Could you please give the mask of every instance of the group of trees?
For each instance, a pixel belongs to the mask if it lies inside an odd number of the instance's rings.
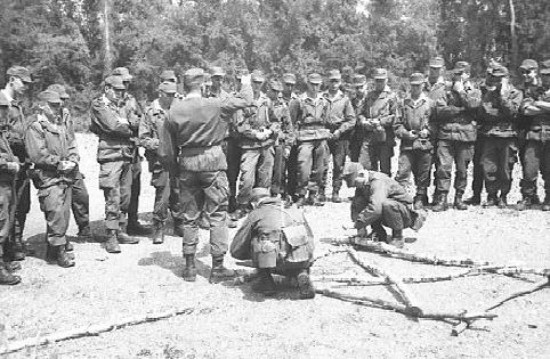
[[[92,92],[113,67],[128,66],[135,77],[134,90],[141,99],[153,97],[160,71],[170,68],[182,73],[187,67],[221,65],[230,72],[240,66],[272,73],[294,72],[300,74],[313,70],[323,72],[337,67],[347,73],[358,72],[368,74],[373,67],[385,66],[397,77],[406,76],[414,71],[424,71],[430,57],[436,55],[442,56],[450,67],[457,59],[466,59],[472,63],[474,71],[481,74],[490,58],[497,58],[514,69],[523,58],[542,59],[550,55],[550,2],[543,0],[522,1],[512,0],[196,0],[3,0],[3,10],[0,14],[0,81],[10,65],[19,64],[31,67],[35,79],[34,90],[38,91],[54,82],[65,83],[74,94],[76,110],[84,112]]]

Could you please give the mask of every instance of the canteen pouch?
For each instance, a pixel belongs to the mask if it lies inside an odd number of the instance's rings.
[[[277,259],[277,248],[275,244],[268,240],[258,240],[254,245],[254,253],[256,256],[256,260],[258,268],[275,268]]]
[[[300,225],[291,226],[283,228],[282,229],[286,242],[290,248],[287,252],[287,256],[285,259],[286,261],[294,263],[307,261],[309,260],[309,256],[307,248],[308,236],[307,230],[304,224],[298,224]]]

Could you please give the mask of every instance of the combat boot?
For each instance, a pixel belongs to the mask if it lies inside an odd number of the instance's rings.
[[[507,199],[507,195],[502,193],[498,200],[498,207],[502,209],[504,209],[508,207]]]
[[[210,276],[209,281],[212,284],[218,283],[225,280],[234,278],[235,274],[233,270],[227,268],[223,266],[224,258],[225,257],[222,256],[218,257],[212,257],[212,267]]]
[[[302,270],[297,276],[297,281],[300,295],[300,299],[313,299],[315,296],[315,289],[311,281],[307,270]]]
[[[416,211],[412,211],[413,219],[413,223],[411,227],[413,230],[417,231],[421,228],[422,228],[427,218],[427,212],[424,210],[417,211],[415,210]]]
[[[421,210],[425,207],[424,206],[423,196],[418,194],[414,197],[414,201],[413,206],[415,210]]]
[[[392,237],[388,244],[395,246],[395,247],[400,249],[404,247],[404,240],[402,230],[394,230],[396,229],[392,230]]]
[[[57,246],[52,246],[52,250],[53,252],[56,256],[56,260],[57,264],[61,267],[66,268],[74,267],[75,263],[71,256],[67,253],[65,249],[65,245],[59,245]]]
[[[518,211],[522,211],[530,209],[533,204],[533,200],[532,197],[528,196],[524,196],[522,200],[518,201],[517,205],[517,209]]]
[[[481,204],[481,198],[480,194],[478,194],[474,193],[472,196],[463,201],[463,203],[467,205],[471,205],[476,206]]]
[[[306,203],[306,201],[304,197],[305,196],[299,196],[296,202],[296,206],[299,208],[303,207]]]
[[[15,285],[20,283],[22,279],[18,276],[11,273],[6,269],[4,261],[0,258],[0,285]]]
[[[68,252],[72,252],[74,251],[74,247],[72,243],[67,239],[66,238],[65,251]]]
[[[306,203],[307,205],[318,206],[324,206],[324,202],[321,202],[316,194],[312,193],[310,193],[307,198]]]
[[[323,204],[320,205],[324,205],[324,201],[325,202],[327,202],[327,199],[324,188],[316,197],[316,198],[319,203],[323,203]],[[314,204],[317,205],[319,204]]]
[[[453,204],[453,208],[459,210],[466,210],[468,209],[467,205],[463,202],[462,198],[462,194],[458,194],[458,192],[455,196],[454,202]]]
[[[183,271],[183,275],[182,276],[185,281],[191,282],[195,282],[196,280],[197,272],[195,262],[195,254],[186,254],[184,255],[185,263],[185,267]]]
[[[104,245],[105,249],[108,253],[120,253],[121,251],[120,246],[118,242],[117,235],[117,230],[112,229],[108,229],[107,232],[108,236],[107,240]]]
[[[331,201],[334,203],[341,203],[342,201],[341,197],[339,195],[339,191],[334,189],[331,197]]]
[[[448,209],[447,198],[447,194],[445,193],[439,193],[437,197],[434,206],[432,207],[432,211],[437,212],[442,212],[447,210]]]
[[[164,241],[164,225],[163,223],[159,221],[160,222],[155,222],[154,225],[153,244],[162,244]]]
[[[259,269],[259,279],[257,283],[253,286],[253,290],[262,294],[266,296],[272,296],[276,294],[276,285],[271,273],[271,269],[267,268]]]
[[[498,205],[499,201],[497,197],[496,193],[492,193],[488,194],[486,202],[484,206],[485,207],[493,207]]]
[[[292,206],[293,202],[292,196],[288,195],[285,195],[284,198],[284,207],[286,208],[290,208]]]
[[[150,235],[152,232],[151,228],[142,225],[137,218],[138,217],[130,216],[129,215],[127,227],[125,232],[130,235]]]
[[[135,244],[139,243],[140,239],[129,235],[128,232],[128,227],[124,225],[120,228],[120,229],[116,231],[117,239],[118,243],[121,244]]]
[[[6,248],[6,254],[5,252],[6,257],[8,257],[10,261],[23,261],[26,257],[26,252],[24,243],[21,240],[21,238],[16,238],[15,241],[7,243]]]
[[[386,242],[387,240],[387,234],[385,230],[381,224],[380,223],[376,223],[371,226],[373,230],[371,234],[371,238],[373,241]]]

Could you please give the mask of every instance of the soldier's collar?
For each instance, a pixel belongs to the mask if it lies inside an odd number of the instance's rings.
[[[428,98],[424,92],[422,92],[419,97],[415,100],[409,95],[405,100],[405,101],[407,104],[411,104],[416,107],[416,106],[425,102],[429,99]]]
[[[344,96],[343,92],[341,90],[337,90],[337,91],[332,98],[328,90],[324,93],[324,97],[329,101],[332,101],[343,98]]]

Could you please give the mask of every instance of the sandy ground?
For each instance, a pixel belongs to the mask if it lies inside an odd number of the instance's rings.
[[[155,322],[129,327],[98,335],[25,350],[6,356],[12,358],[358,358],[550,358],[550,318],[547,305],[550,299],[550,290],[546,289],[510,302],[495,310],[499,317],[491,321],[480,321],[458,337],[452,337],[450,323],[428,320],[416,320],[397,313],[320,296],[308,301],[299,301],[296,288],[279,277],[280,294],[271,299],[252,292],[250,283],[208,285],[210,262],[207,231],[201,231],[202,245],[199,257],[199,278],[195,284],[181,280],[181,239],[169,235],[164,245],[152,245],[150,238],[143,238],[139,245],[124,245],[122,254],[108,255],[99,243],[75,243],[77,267],[69,269],[48,265],[43,261],[45,224],[35,196],[25,233],[37,253],[23,262],[22,285],[0,288],[0,344],[90,325],[115,321],[126,317],[188,307],[196,308],[193,313]],[[550,214],[535,210],[518,212],[513,209],[486,209],[474,207],[466,211],[450,211],[430,214],[425,226],[420,232],[406,231],[409,250],[445,257],[471,258],[500,264],[546,267],[550,264]],[[425,310],[455,311],[480,309],[502,295],[533,285],[528,282],[501,276],[487,275],[429,284],[409,285]],[[330,204],[320,208],[308,208],[307,214],[318,240],[316,251],[318,255],[335,248],[322,238],[344,236],[343,226],[350,226],[348,203]],[[78,135],[78,142],[91,199],[91,217],[95,234],[103,234],[103,196],[97,186],[96,139],[89,135]],[[361,252],[361,259],[376,264],[401,277],[440,275],[458,272],[462,269],[415,264]],[[334,275],[369,277],[344,254],[337,254],[318,261],[313,269],[314,277]],[[397,301],[385,287],[334,288],[343,292]],[[144,171],[140,211],[146,221],[153,205],[153,189],[149,185],[149,175]],[[516,177],[509,203],[515,203],[519,197]],[[75,237],[78,228],[72,222],[68,234]],[[228,266],[235,268],[246,268],[229,259]],[[331,283],[317,282],[317,287],[328,287]],[[352,195],[347,188],[343,194]]]

